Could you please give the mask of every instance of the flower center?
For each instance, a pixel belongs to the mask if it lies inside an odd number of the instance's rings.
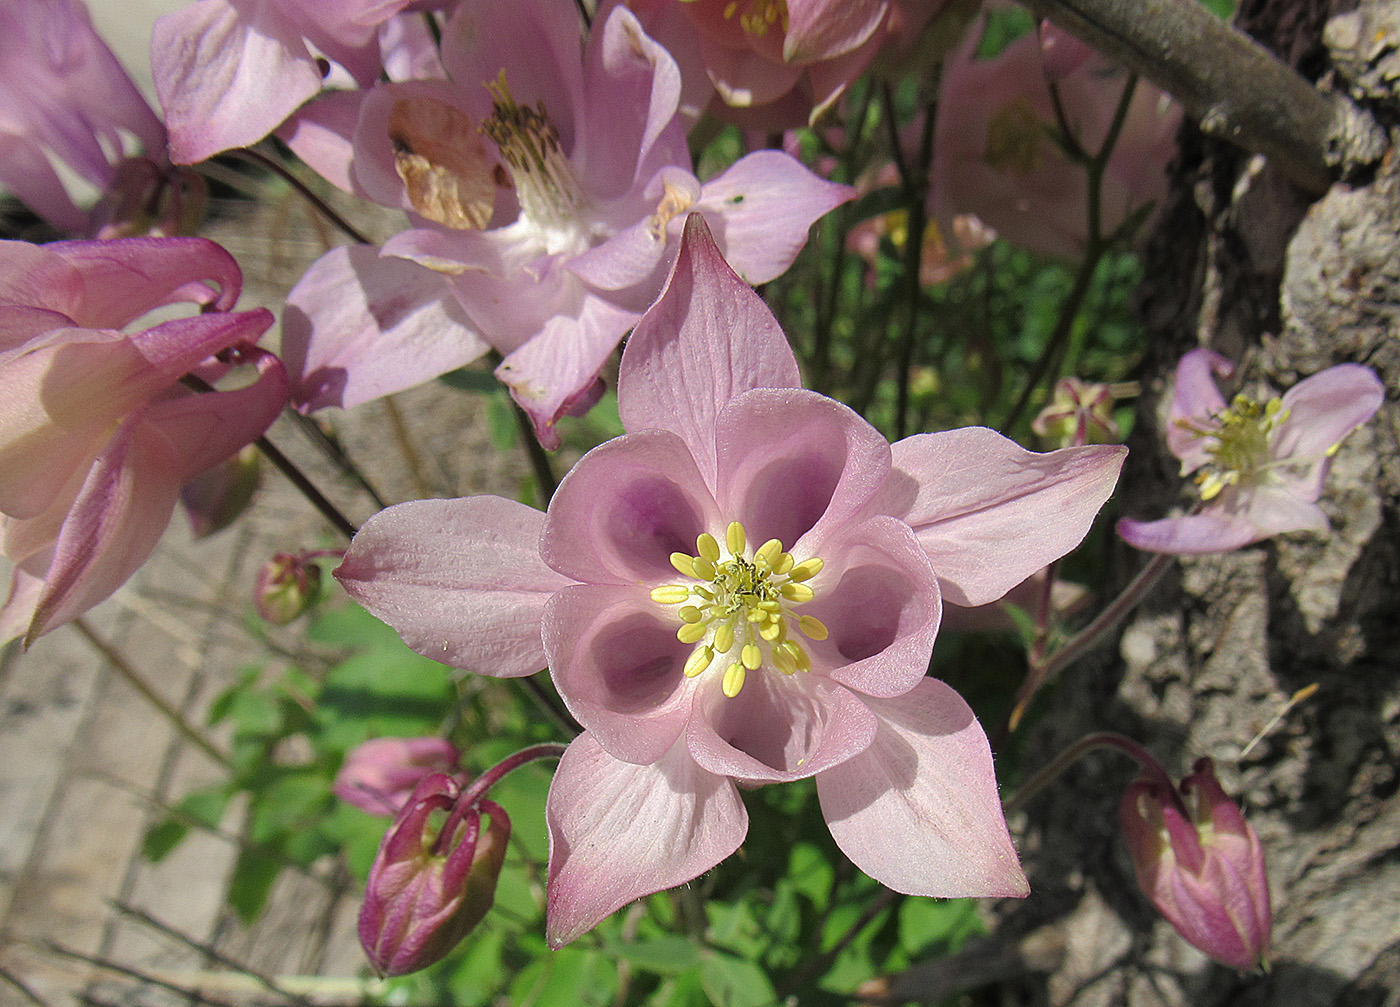
[[[1042,160],[1041,145],[1045,130],[1028,99],[1021,97],[1004,106],[991,115],[988,121],[984,162],[995,170],[1024,175],[1039,167]]]
[[[813,600],[814,590],[805,583],[821,571],[825,561],[815,556],[798,564],[777,539],[770,539],[750,554],[743,525],[736,521],[729,524],[724,541],[729,555],[724,558],[717,538],[705,532],[697,537],[695,556],[679,552],[671,554],[671,564],[682,574],[698,583],[663,585],[652,590],[651,597],[660,604],[679,606],[677,614],[682,624],[676,634],[683,643],[698,645],[685,664],[684,675],[694,678],[709,668],[718,656],[734,655],[727,663],[721,685],[725,696],[737,697],[749,671],[755,671],[767,663],[785,675],[810,671],[811,661],[802,644],[788,635],[792,624],[805,637],[819,641],[828,638],[827,627],[813,615],[796,615],[788,609]]]
[[[1210,428],[1199,426],[1186,419],[1177,421],[1180,426],[1212,442],[1206,447],[1210,459],[1195,476],[1202,500],[1210,501],[1227,486],[1254,478],[1269,467],[1269,441],[1274,429],[1288,417],[1280,399],[1275,397],[1262,404],[1240,393],[1225,411],[1212,418],[1217,425]]]
[[[789,16],[785,0],[747,0],[742,4],[737,0],[729,0],[723,10],[724,20],[737,20],[743,30],[757,37],[762,37],[773,27],[780,25],[785,33],[789,25]]]
[[[396,101],[389,118],[389,136],[395,152],[395,167],[412,207],[422,216],[455,230],[484,229],[491,220],[498,181],[495,172],[499,171],[484,146],[471,119],[463,112],[432,98],[415,97]]]
[[[582,233],[581,216],[587,200],[574,168],[562,149],[558,130],[549,119],[542,102],[535,107],[517,105],[511,96],[503,70],[496,82],[487,85],[495,99],[493,114],[483,122],[481,129],[496,143],[516,190],[522,218],[526,219],[541,233],[547,254],[581,250],[588,245]]]

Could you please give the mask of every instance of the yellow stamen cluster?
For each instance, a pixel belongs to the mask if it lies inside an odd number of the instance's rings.
[[[1269,467],[1269,441],[1274,430],[1288,415],[1279,398],[1272,398],[1262,405],[1244,394],[1235,397],[1228,409],[1212,418],[1218,425],[1211,427],[1201,427],[1188,420],[1178,420],[1179,425],[1197,435],[1211,440],[1207,448],[1211,460],[1200,468],[1195,478],[1202,500],[1211,501],[1226,487],[1253,479]]]
[[[562,149],[559,132],[550,119],[542,102],[536,107],[518,105],[511,96],[503,69],[497,81],[486,84],[494,99],[494,113],[479,127],[497,146],[516,189],[523,213],[541,225],[557,225],[571,224],[584,201],[583,190],[572,165]]]
[[[818,641],[827,639],[827,627],[812,615],[794,616],[787,608],[811,601],[815,592],[806,582],[821,572],[824,560],[814,557],[798,563],[777,538],[769,540],[750,553],[744,526],[736,521],[728,525],[725,538],[726,558],[716,537],[704,532],[697,537],[695,556],[676,551],[669,559],[678,572],[698,583],[664,585],[651,590],[652,599],[663,605],[676,605],[681,625],[676,634],[681,642],[698,645],[685,663],[684,675],[694,678],[709,668],[718,656],[734,654],[724,670],[721,686],[725,696],[737,697],[748,674],[767,663],[786,676],[811,670],[811,659],[799,641],[788,636],[791,622],[807,638]]]
[[[785,0],[749,0],[742,4],[737,0],[729,0],[723,10],[724,20],[733,20],[737,17],[739,23],[743,30],[755,36],[762,37],[773,27],[780,25],[783,32],[788,30],[789,16]]]

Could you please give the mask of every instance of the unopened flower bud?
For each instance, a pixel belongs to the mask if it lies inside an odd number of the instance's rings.
[[[1049,445],[1056,448],[1089,444],[1107,444],[1121,442],[1122,434],[1113,416],[1115,396],[1111,387],[1104,384],[1082,381],[1074,377],[1065,377],[1056,383],[1050,403],[1033,419],[1032,430]]]
[[[255,591],[255,605],[260,617],[275,625],[287,625],[307,610],[318,595],[323,574],[319,566],[310,561],[313,554],[278,553],[258,570]]]
[[[380,975],[393,976],[420,970],[441,960],[478,924],[492,905],[509,838],[510,822],[503,809],[484,798],[464,807],[460,785],[448,775],[434,774],[422,780],[384,837],[370,872],[358,926],[361,943],[372,965]],[[489,825],[483,828],[482,815],[489,816]]]
[[[181,500],[196,539],[201,539],[226,528],[247,509],[261,481],[260,452],[251,445],[182,486]]]
[[[432,774],[454,775],[458,772],[461,754],[451,742],[439,737],[417,737],[413,738],[379,738],[364,742],[348,753],[335,780],[333,791],[338,798],[371,814],[392,817],[399,812],[422,780]]]
[[[1244,971],[1267,964],[1272,918],[1263,852],[1258,837],[1218,784],[1210,759],[1199,759],[1177,793],[1171,791],[1153,774],[1146,775],[1128,788],[1120,808],[1120,819],[1141,888],[1151,901],[1185,939],[1214,960]]]

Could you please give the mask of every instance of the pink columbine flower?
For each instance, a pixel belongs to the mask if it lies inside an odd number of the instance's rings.
[[[344,69],[363,86],[370,86],[381,70],[380,27],[407,7],[441,6],[412,0],[200,0],[155,21],[151,55],[153,78],[170,133],[170,156],[176,164],[191,164],[231,148],[251,145],[266,136],[303,103],[320,91],[328,68],[317,60],[323,56]]]
[[[329,177],[384,203],[405,208],[417,226],[376,249],[367,245],[333,250],[312,266],[290,295],[284,345],[301,407],[350,406],[417,384],[469,362],[493,346],[506,357],[496,373],[531,417],[542,444],[557,446],[556,420],[596,402],[602,365],[661,289],[687,211],[704,212],[739,273],[752,284],[769,281],[790,266],[814,220],[853,194],[851,188],[824,181],[780,151],[756,151],[703,185],[691,171],[680,106],[681,80],[675,62],[622,6],[595,22],[585,45],[575,7],[557,0],[524,0],[504,6],[489,0],[463,0],[444,29],[442,62],[451,79],[383,85],[359,98],[357,111],[335,102],[294,146]],[[342,141],[353,120],[353,143]]]
[[[1032,421],[1032,431],[1046,443],[1058,445],[1117,443],[1123,439],[1113,413],[1117,399],[1113,387],[1102,383],[1085,381],[1069,375],[1056,382],[1050,401]]]
[[[193,238],[134,238],[103,242],[73,241],[40,246],[0,241],[0,453],[0,500],[4,554],[13,564],[11,592],[0,613],[0,642],[24,634],[28,641],[79,615],[111,594],[144,562],[167,525],[183,484],[262,434],[286,402],[287,380],[279,361],[252,345],[274,320],[266,309],[232,313],[242,279],[234,259],[211,241]],[[239,390],[198,394],[178,384],[187,373],[212,382],[239,360],[254,364],[259,377]],[[120,331],[154,308],[183,302],[199,306],[201,313],[130,333]]]
[[[1120,821],[1141,889],[1161,913],[1188,942],[1216,960],[1242,971],[1256,969],[1267,962],[1273,921],[1264,854],[1258,837],[1217,781],[1210,758],[1197,761],[1177,792],[1161,772],[1147,772],[1126,791],[1120,806]]]
[[[463,793],[460,783],[445,774],[430,774],[420,781],[384,836],[369,875],[358,921],[358,935],[375,972],[393,977],[422,969],[444,958],[478,924],[492,906],[509,839],[510,821],[503,809],[493,802]],[[490,819],[483,827],[482,814]]]
[[[1001,813],[988,743],[970,708],[947,685],[925,676],[944,600],[971,606],[991,601],[1079,542],[1115,483],[1124,448],[1088,447],[1037,455],[982,427],[917,435],[892,445],[850,408],[801,388],[795,358],[764,302],[727,266],[699,216],[691,216],[667,289],[638,325],[622,357],[618,400],[626,434],[589,451],[563,480],[546,514],[497,496],[409,503],[383,511],[361,529],[336,575],[351,593],[425,655],[486,674],[524,676],[548,664],[561,695],[586,730],[567,748],[546,804],[551,839],[546,936],[561,946],[634,898],[689,881],[736,850],[748,830],[739,786],[815,777],[824,815],[839,846],[866,873],[901,892],[940,896],[1022,896],[1028,890]]]
[[[60,167],[91,185],[98,194],[117,188],[129,190],[139,186],[149,197],[148,180],[136,178],[143,170],[164,178],[166,131],[106,44],[96,34],[85,6],[78,0],[9,0],[0,7],[0,183],[42,216],[72,235],[92,234],[98,224],[64,184]],[[127,162],[128,147],[133,140],[147,155],[137,163]]]
[[[338,798],[371,814],[392,817],[398,813],[424,778],[436,773],[460,777],[461,752],[449,741],[440,737],[390,738],[371,739],[357,746],[347,754],[334,782],[333,791]]]
[[[975,27],[944,71],[937,113],[930,200],[935,216],[946,221],[959,213],[973,213],[1000,236],[1031,251],[1053,256],[1076,257],[1084,253],[1088,236],[1088,192],[1086,168],[1068,157],[1054,139],[1059,127],[1049,85],[1054,83],[1070,130],[1088,155],[1098,154],[1129,78],[1088,46],[1047,23],[1037,31],[1012,43],[994,59],[978,60],[975,55],[981,32]],[[1167,193],[1166,166],[1173,153],[1181,108],[1149,83],[1139,80],[1102,180],[1101,231],[1107,237],[1133,213],[1150,204],[1159,204]]]
[[[1182,475],[1194,474],[1203,506],[1196,513],[1149,522],[1122,519],[1117,532],[1135,548],[1161,553],[1200,554],[1233,550],[1275,535],[1302,530],[1326,532],[1330,524],[1317,504],[1331,460],[1342,439],[1373,416],[1384,399],[1384,387],[1373,371],[1358,364],[1339,364],[1303,380],[1280,396],[1262,401],[1240,393],[1227,405],[1212,376],[1230,377],[1235,365],[1208,349],[1187,352],[1179,363],[1166,436],[1169,449],[1181,462]]]
[[[944,0],[628,0],[629,5],[672,51],[684,52],[706,72],[723,104],[719,107],[752,128],[779,129],[815,120],[842,95],[850,83],[866,69],[882,46],[893,39],[911,42],[925,23],[943,6]]]

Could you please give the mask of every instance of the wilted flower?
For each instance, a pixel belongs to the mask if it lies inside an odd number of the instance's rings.
[[[1087,444],[1119,443],[1123,438],[1113,414],[1116,398],[1112,386],[1100,383],[1083,381],[1073,376],[1060,379],[1054,387],[1051,400],[1032,421],[1032,429],[1045,443],[1059,447]]]
[[[447,775],[433,774],[421,780],[384,836],[369,876],[357,926],[361,944],[377,973],[390,977],[420,970],[442,959],[478,924],[491,907],[509,839],[510,821],[502,808],[487,799],[464,799],[461,786]],[[490,817],[483,832],[482,815]]]
[[[1185,354],[1178,366],[1166,437],[1169,450],[1182,461],[1181,475],[1194,475],[1204,507],[1197,513],[1150,522],[1122,519],[1117,532],[1135,548],[1161,553],[1194,554],[1230,551],[1274,535],[1303,530],[1326,531],[1330,524],[1317,502],[1332,458],[1342,439],[1370,418],[1384,400],[1384,387],[1373,371],[1358,364],[1339,364],[1303,380],[1280,396],[1261,401],[1241,393],[1227,406],[1211,374],[1228,377],[1234,373],[1234,364],[1210,350],[1198,349]]]
[[[377,200],[407,210],[416,226],[384,244],[335,249],[315,263],[290,294],[283,344],[302,408],[354,405],[419,383],[474,360],[492,346],[506,357],[497,370],[547,446],[558,445],[557,419],[590,408],[601,392],[598,371],[662,286],[687,209],[707,215],[740,273],[753,284],[781,275],[805,242],[811,222],[852,195],[849,188],[818,179],[793,158],[775,151],[754,152],[703,185],[693,174],[679,106],[681,79],[672,56],[643,32],[634,15],[619,6],[593,26],[585,45],[574,6],[554,0],[464,0],[444,28],[442,60],[451,79],[381,85],[365,93],[352,113],[354,141],[337,144],[331,128],[290,139],[296,149],[328,175]]]
[[[335,779],[333,791],[338,798],[371,814],[392,817],[398,813],[424,778],[433,774],[455,775],[459,773],[461,753],[451,742],[441,737],[387,738],[365,741],[348,753]]]
[[[14,565],[10,595],[0,612],[0,641],[25,633],[27,642],[110,596],[144,561],[168,524],[183,484],[261,435],[286,402],[287,380],[279,360],[252,345],[274,320],[266,309],[232,313],[242,282],[234,260],[214,243],[197,238],[131,239],[104,242],[60,242],[42,246],[0,241],[0,381],[0,513],[3,517],[4,552]],[[200,394],[179,384],[187,374],[212,383],[235,362],[251,362],[259,373],[256,382],[236,390]],[[203,312],[129,334],[119,331],[154,308],[183,302],[199,306]]]
[[[89,236],[106,227],[103,237],[128,236],[153,230],[170,235],[202,207],[200,183],[171,173],[166,159],[166,131],[106,44],[96,34],[85,6],[78,0],[9,0],[0,7],[0,183],[42,216],[69,234]],[[94,196],[106,195],[95,212],[76,199],[61,175],[64,170],[94,187]],[[132,140],[141,146],[145,156],[128,158]]]
[[[280,626],[289,624],[305,612],[312,605],[319,593],[322,577],[321,567],[312,560],[316,554],[280,552],[260,567],[256,576],[254,600],[258,614],[268,622]]]
[[[1076,258],[1085,251],[1089,223],[1087,174],[1084,166],[1067,155],[1055,138],[1060,131],[1049,86],[1053,83],[1074,141],[1092,157],[1104,142],[1128,78],[1082,42],[1046,23],[1037,31],[1012,43],[994,59],[980,60],[975,56],[981,32],[975,27],[944,71],[937,110],[930,201],[935,217],[945,221],[960,213],[973,213],[1000,236],[1035,253]],[[1174,151],[1181,108],[1148,82],[1138,81],[1103,177],[1100,195],[1101,231],[1106,237],[1137,210],[1166,197],[1165,168]]]
[[[1092,446],[1037,456],[982,428],[917,435],[892,445],[851,409],[801,387],[794,354],[762,300],[728,268],[699,216],[691,216],[666,290],[637,326],[622,356],[618,404],[627,433],[587,453],[561,483],[546,514],[497,496],[409,503],[383,511],[361,529],[336,575],[355,598],[397,628],[409,645],[444,662],[494,675],[527,675],[548,663],[559,691],[586,731],[564,752],[546,807],[551,837],[547,937],[558,947],[634,898],[686,882],[735,851],[748,830],[738,786],[815,777],[825,817],[841,850],[872,877],[901,892],[942,896],[1020,896],[1027,890],[1002,815],[987,741],[970,708],[946,684],[925,677],[944,599],[968,606],[991,601],[1079,543],[1116,480],[1124,449]]]
[[[1147,773],[1127,789],[1120,807],[1120,820],[1141,888],[1159,911],[1188,942],[1215,960],[1244,971],[1267,964],[1272,923],[1271,905],[1263,851],[1257,836],[1216,780],[1210,758],[1199,759],[1177,793],[1161,771]]]

